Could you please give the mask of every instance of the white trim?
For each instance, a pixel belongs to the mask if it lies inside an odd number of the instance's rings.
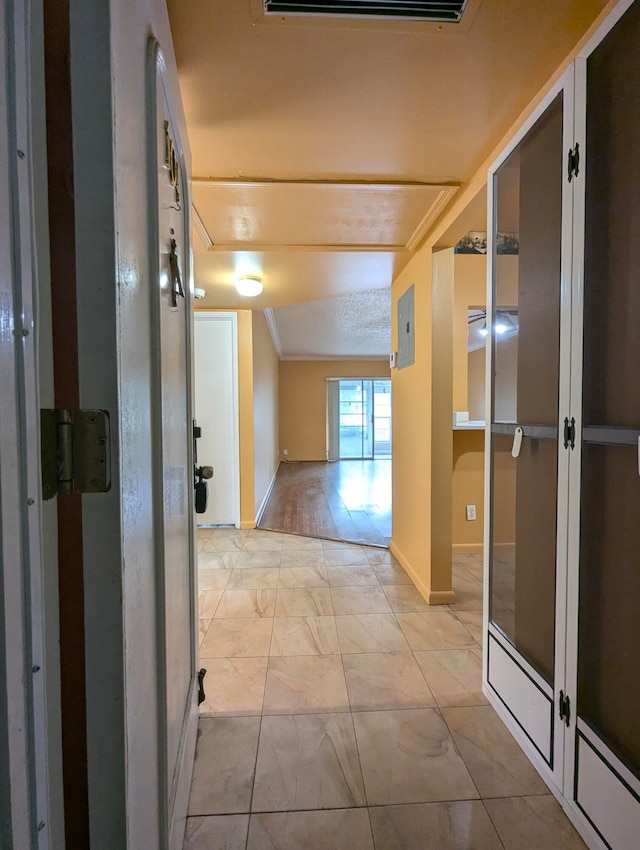
[[[579,584],[581,503],[583,333],[585,218],[586,213],[585,174],[584,164],[577,178],[573,181],[572,282],[572,323],[578,331],[573,334],[571,342],[571,391],[569,416],[576,418],[576,446],[570,461],[568,485],[567,588],[566,633],[566,692],[571,696],[577,694]],[[574,140],[579,143],[582,163],[586,163],[586,121],[587,73],[586,60],[582,59],[575,62],[574,109]],[[576,728],[574,723],[568,731],[568,738],[565,757],[565,794],[569,800],[573,795],[573,780]]]
[[[452,199],[459,189],[459,185],[449,186],[442,189],[437,198],[427,212],[408,240],[405,247],[409,251],[414,251],[425,237],[441,213]]]
[[[203,221],[194,204],[192,203],[191,207],[192,211],[192,218],[193,228],[201,239],[204,245],[206,251],[213,250],[214,244],[208,231]]]
[[[390,381],[390,376],[364,376],[356,375],[354,376],[329,377],[325,377],[325,382],[357,381]]]
[[[283,359],[283,355],[281,341],[279,336],[275,314],[273,308],[264,308],[263,313],[266,321],[273,345],[280,360]]]
[[[260,506],[256,514],[255,524],[256,528],[260,522],[270,496],[276,481],[277,474],[281,463],[279,460],[277,466]]]
[[[281,358],[282,361],[343,361],[384,362],[388,367],[388,354],[386,355],[283,355]]]

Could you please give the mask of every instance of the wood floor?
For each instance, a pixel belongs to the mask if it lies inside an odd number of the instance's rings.
[[[330,539],[349,541],[387,547],[391,534],[391,459],[374,460],[346,460],[334,462],[291,462],[281,464],[272,493],[261,518],[259,528]]]

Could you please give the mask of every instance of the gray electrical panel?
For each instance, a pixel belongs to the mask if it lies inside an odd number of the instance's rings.
[[[399,298],[397,308],[398,312],[397,316],[398,336],[398,357],[397,368],[401,369],[414,364],[415,357],[414,334],[414,285],[411,285],[409,289]]]

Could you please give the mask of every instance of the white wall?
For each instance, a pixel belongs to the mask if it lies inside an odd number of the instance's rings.
[[[279,465],[279,419],[278,415],[279,397],[279,360],[271,339],[266,320],[262,311],[254,311],[252,315],[253,361],[255,490],[255,509],[257,518]]]

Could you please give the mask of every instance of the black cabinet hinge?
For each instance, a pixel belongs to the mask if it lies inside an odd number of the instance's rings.
[[[570,725],[571,714],[570,699],[561,689],[559,697],[559,713],[560,719],[564,721],[568,728]]]
[[[577,142],[574,148],[570,149],[568,153],[567,171],[568,181],[571,182],[574,176],[577,177],[579,173],[579,162],[580,158],[579,149],[579,145]]]
[[[564,424],[564,448],[566,449],[570,447],[573,451],[575,447],[575,438],[576,432],[575,423],[575,419],[573,416],[570,421],[567,416],[565,417]]]

